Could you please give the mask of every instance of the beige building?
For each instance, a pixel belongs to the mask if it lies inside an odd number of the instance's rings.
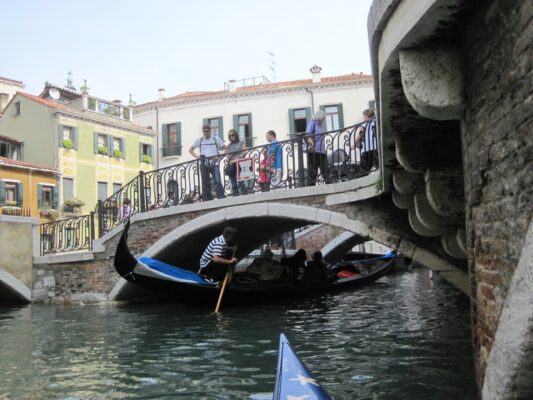
[[[3,77],[0,77],[0,118],[1,118],[4,110],[7,105],[16,92],[22,90],[25,85],[20,81],[15,80]]]
[[[263,79],[252,81],[228,81],[222,91],[187,92],[171,97],[165,97],[164,89],[160,89],[158,100],[136,106],[134,110],[134,121],[138,124],[158,131],[159,138],[158,167],[164,167],[192,159],[188,151],[194,141],[202,135],[202,124],[209,123],[214,134],[227,141],[227,131],[234,127],[249,147],[265,144],[265,132],[271,129],[275,131],[279,141],[288,139],[295,133],[304,132],[314,112],[323,109],[327,115],[328,130],[334,130],[360,122],[362,118],[361,112],[366,108],[373,107],[374,99],[372,76],[361,73],[327,77],[322,77],[320,68],[316,66],[310,69],[312,76],[308,79],[271,83]]]

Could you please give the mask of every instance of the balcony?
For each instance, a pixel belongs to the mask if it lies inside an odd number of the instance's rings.
[[[128,121],[132,121],[133,111],[131,107],[121,105],[120,101],[116,100],[111,102],[105,100],[99,99],[95,97],[84,95],[83,104],[84,102],[84,109],[90,110],[95,112],[117,118]]]

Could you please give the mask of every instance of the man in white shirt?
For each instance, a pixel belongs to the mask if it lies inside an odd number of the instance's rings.
[[[216,194],[218,198],[224,198],[224,190],[221,181],[220,168],[219,164],[222,157],[217,157],[221,152],[225,150],[225,144],[221,139],[212,135],[210,124],[204,124],[202,128],[203,133],[203,137],[196,140],[188,151],[195,158],[201,160],[200,165],[200,171],[202,183],[202,201],[212,200],[212,196],[210,180],[212,175],[213,178]],[[195,151],[199,149],[199,154]]]

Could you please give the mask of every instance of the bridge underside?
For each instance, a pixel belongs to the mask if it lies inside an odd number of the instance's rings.
[[[22,303],[22,304],[31,302],[31,290],[25,285],[6,271],[0,269],[0,304],[13,303]]]

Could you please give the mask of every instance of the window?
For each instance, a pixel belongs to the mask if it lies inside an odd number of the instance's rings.
[[[2,180],[0,183],[0,206],[13,206],[22,207],[22,193],[23,195],[22,187],[22,183],[18,182],[8,181]]]
[[[247,147],[253,147],[252,124],[252,118],[251,114],[244,114],[240,115],[234,115],[234,127],[239,134],[240,139],[245,141]]]
[[[14,115],[20,115],[21,113],[21,105],[20,101],[14,103]]]
[[[94,132],[94,153],[104,155],[113,155],[113,142],[111,141],[112,137],[106,134],[102,133]]]
[[[11,144],[6,142],[0,142],[0,157],[11,158]]]
[[[204,119],[203,123],[205,124],[209,124],[211,127],[211,133],[214,138],[216,136],[224,140],[223,123],[223,117],[218,117],[214,118]]]
[[[370,100],[368,103],[368,108],[375,110],[376,103],[375,100]]]
[[[125,153],[124,138],[116,137],[112,137],[112,153],[114,157],[121,158],[125,158]]]
[[[60,125],[59,128],[59,146],[69,149],[77,149],[78,139],[77,140],[78,132],[77,128],[68,126]]]
[[[122,186],[122,184],[120,183],[115,183],[114,181],[113,186],[113,194],[116,193],[121,190]]]
[[[63,201],[74,198],[74,179],[72,178],[66,178],[65,176],[62,180],[63,197]]]
[[[338,104],[334,105],[322,106],[320,108],[326,113],[327,131],[331,131],[340,129],[344,127],[343,117],[342,104]]]
[[[98,200],[104,201],[105,200],[108,198],[108,183],[106,182],[100,182],[99,180],[98,185]]]
[[[162,127],[162,145],[163,143],[162,151],[163,157],[181,156],[182,152],[181,145],[181,122],[169,124],[164,124]]]
[[[308,108],[289,109],[289,120],[290,136],[294,138],[294,135],[298,133],[302,133],[306,131],[308,123],[311,118],[311,107],[306,107]]]
[[[140,158],[140,162],[151,163],[152,163],[153,160],[152,145],[143,143],[140,143],[140,152],[139,150]]]
[[[38,207],[45,209],[55,208],[56,206],[57,200],[55,192],[55,187],[50,185],[42,184],[38,184]]]

